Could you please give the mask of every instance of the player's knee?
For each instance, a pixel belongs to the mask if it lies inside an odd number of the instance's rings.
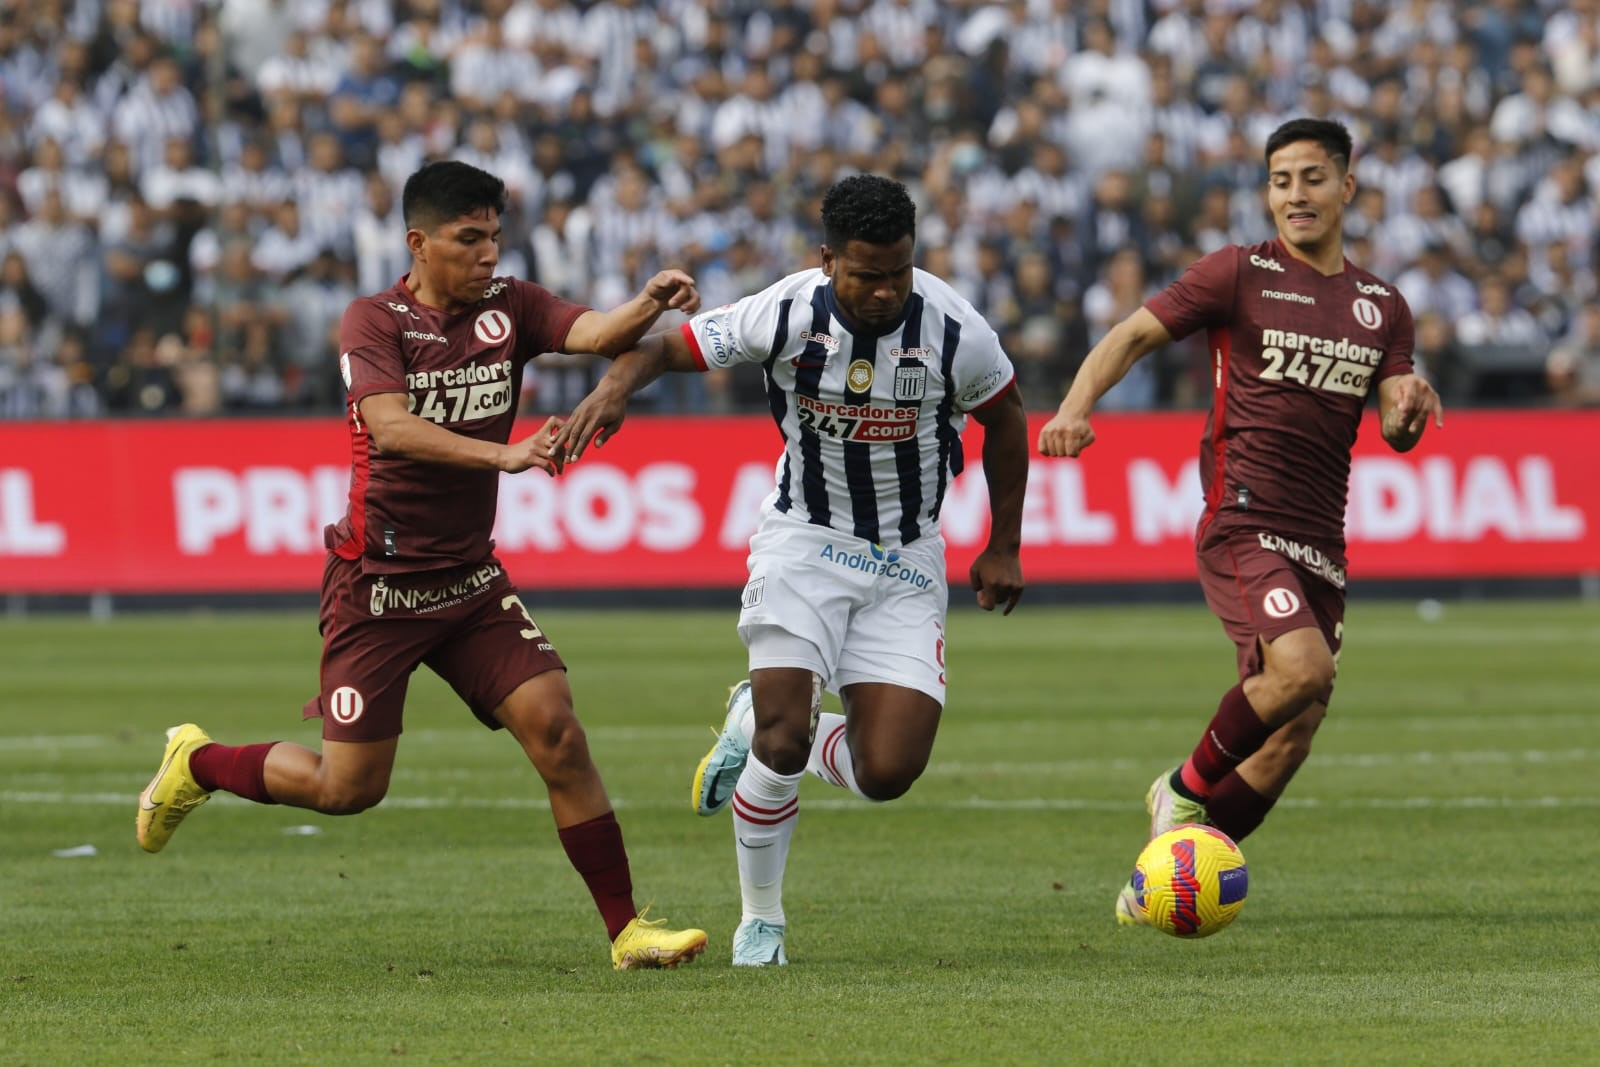
[[[319,792],[317,809],[321,814],[336,815],[351,815],[360,813],[377,805],[386,795],[387,783],[343,782],[323,783]]]
[[[542,717],[537,727],[525,734],[522,740],[537,768],[547,777],[558,776],[565,772],[585,768],[591,763],[585,731],[570,707]]]
[[[758,723],[752,741],[752,750],[763,764],[779,774],[792,774],[804,770],[810,753],[810,743],[803,729],[798,730],[789,728],[780,723],[763,726]]]
[[[1324,651],[1320,653],[1308,653],[1277,664],[1278,683],[1292,703],[1304,707],[1324,697],[1333,684],[1336,666],[1332,656]]]
[[[874,801],[881,802],[894,800],[906,794],[925,768],[925,761],[914,765],[902,762],[875,762],[857,757],[854,770],[857,785],[863,795]]]

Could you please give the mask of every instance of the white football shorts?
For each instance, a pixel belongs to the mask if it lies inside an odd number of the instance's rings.
[[[768,511],[752,539],[738,629],[749,651],[749,668],[796,667],[813,670],[832,693],[857,682],[887,683],[922,691],[944,704],[946,685],[944,662],[948,594],[944,538],[935,534],[898,549],[888,549],[848,534]]]

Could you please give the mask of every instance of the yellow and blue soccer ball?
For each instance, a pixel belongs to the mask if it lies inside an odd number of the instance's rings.
[[[1136,906],[1151,925],[1170,935],[1182,938],[1199,938],[1212,935],[1230,925],[1244,905],[1248,889],[1248,873],[1245,858],[1236,843],[1220,830],[1201,824],[1185,824],[1151,839],[1138,857],[1132,879]]]

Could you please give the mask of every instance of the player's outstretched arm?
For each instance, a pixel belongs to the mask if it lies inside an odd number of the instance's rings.
[[[471,469],[487,469],[516,473],[536,467],[553,476],[561,471],[560,453],[554,443],[562,421],[552,416],[537,433],[517,442],[504,444],[459,435],[408,411],[406,394],[382,393],[368,396],[360,400],[359,411],[372,441],[383,454],[415,460]]]
[[[632,348],[640,342],[663,312],[673,309],[692,316],[700,305],[700,297],[693,278],[681,270],[669,269],[658,272],[634,298],[607,312],[586,311],[573,321],[561,350],[570,353],[594,353],[614,357]]]
[[[1171,334],[1151,312],[1141,307],[1111,329],[1091,350],[1083,362],[1057,412],[1041,430],[1038,443],[1039,452],[1045,456],[1076,457],[1096,439],[1088,418],[1093,407],[1108,390],[1123,378],[1135,363],[1150,352],[1172,340]]]
[[[1020,563],[1021,525],[1029,459],[1026,415],[1019,390],[1013,385],[972,414],[984,428],[983,468],[989,494],[991,517],[988,543],[970,567],[969,577],[980,608],[989,612],[1002,603],[1007,616],[1019,602],[1025,587]]]
[[[627,400],[666,371],[692,371],[698,368],[681,330],[668,330],[645,338],[636,347],[616,357],[603,377],[567,418],[552,440],[562,464],[580,459],[591,441],[600,448],[619,430],[625,417]]]
[[[1379,400],[1382,436],[1393,450],[1400,453],[1408,452],[1419,442],[1430,418],[1441,430],[1444,424],[1442,402],[1431,384],[1419,375],[1412,373],[1384,378],[1379,384]]]

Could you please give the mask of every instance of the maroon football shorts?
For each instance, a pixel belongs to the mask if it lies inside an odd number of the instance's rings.
[[[377,741],[402,733],[402,712],[410,675],[423,663],[445,680],[488,728],[501,728],[492,711],[524,681],[543,672],[566,668],[556,650],[531,617],[498,560],[440,570],[400,574],[363,574],[359,564],[330,553],[323,581],[319,627],[324,639],[320,694],[305,704],[303,718],[323,718],[323,738],[338,741]]]
[[[1345,596],[1342,585],[1344,569],[1319,550],[1275,535],[1246,531],[1206,532],[1197,548],[1198,576],[1208,604],[1236,646],[1240,679],[1261,672],[1262,659],[1258,638],[1267,643],[1292,630],[1308,627],[1319,628],[1336,660],[1342,643]],[[1332,684],[1317,699],[1327,705],[1332,693]],[[1305,563],[1296,563],[1286,552],[1297,553]]]

